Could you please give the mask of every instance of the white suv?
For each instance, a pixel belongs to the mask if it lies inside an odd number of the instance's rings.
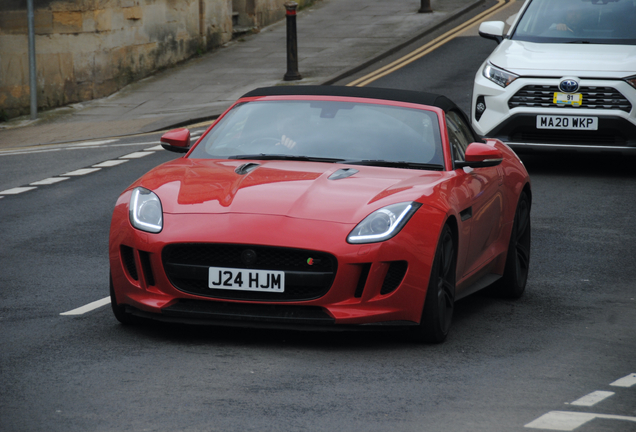
[[[636,155],[636,0],[526,0],[515,21],[504,37],[504,22],[485,22],[480,25],[480,35],[498,42],[498,46],[480,68],[476,75],[473,91],[471,115],[473,127],[479,135],[501,139],[517,151],[552,150],[611,152]]]

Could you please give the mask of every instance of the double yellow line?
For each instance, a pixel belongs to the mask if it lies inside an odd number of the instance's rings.
[[[347,84],[347,86],[355,86],[362,87],[403,67],[424,56],[458,36],[462,31],[476,23],[487,18],[491,15],[501,10],[515,2],[515,0],[505,1],[507,0],[499,0],[496,5],[458,26],[447,32],[421,47],[397,60],[367,75]]]

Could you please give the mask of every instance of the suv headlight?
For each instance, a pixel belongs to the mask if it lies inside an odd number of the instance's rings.
[[[636,88],[636,76],[632,76],[632,77],[625,78],[625,82],[626,80],[632,87]]]
[[[415,212],[422,204],[411,201],[387,206],[373,212],[357,225],[347,237],[347,242],[354,244],[380,242],[391,238],[397,234],[404,226]]]
[[[520,77],[519,76],[506,71],[502,69],[498,68],[488,62],[482,71],[482,75],[486,78],[492,81],[498,85],[504,88],[511,84],[515,80]]]
[[[132,192],[129,207],[129,216],[131,224],[136,228],[140,230],[152,233],[158,233],[162,230],[163,222],[163,215],[161,202],[157,195],[147,189],[141,187],[137,187]]]

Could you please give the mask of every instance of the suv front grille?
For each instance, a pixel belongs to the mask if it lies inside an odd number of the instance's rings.
[[[582,94],[583,101],[581,106],[576,108],[607,110],[621,110],[626,112],[630,112],[632,108],[631,104],[619,91],[612,87],[598,87],[584,86],[579,89],[578,93]],[[521,107],[566,108],[573,108],[569,106],[559,106],[553,102],[554,93],[560,91],[556,85],[527,85],[521,89],[509,100],[508,105],[510,109]]]
[[[317,299],[327,293],[333,282],[337,269],[337,259],[328,253],[306,250],[261,246],[225,244],[173,244],[165,247],[162,254],[163,265],[169,279],[176,288],[187,293],[225,299],[266,301],[290,301]],[[209,288],[208,279],[209,267],[220,267],[262,270],[285,271],[285,285],[283,293],[226,290]],[[246,263],[246,251],[250,258]]]

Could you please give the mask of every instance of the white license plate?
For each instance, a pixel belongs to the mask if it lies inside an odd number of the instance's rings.
[[[598,130],[598,117],[570,116],[544,116],[540,115],[536,117],[536,129],[552,129],[575,130]]]
[[[285,280],[285,273],[280,271],[256,270],[229,268],[209,267],[209,288],[214,289],[222,289],[248,291],[271,292],[281,293],[284,292]]]

